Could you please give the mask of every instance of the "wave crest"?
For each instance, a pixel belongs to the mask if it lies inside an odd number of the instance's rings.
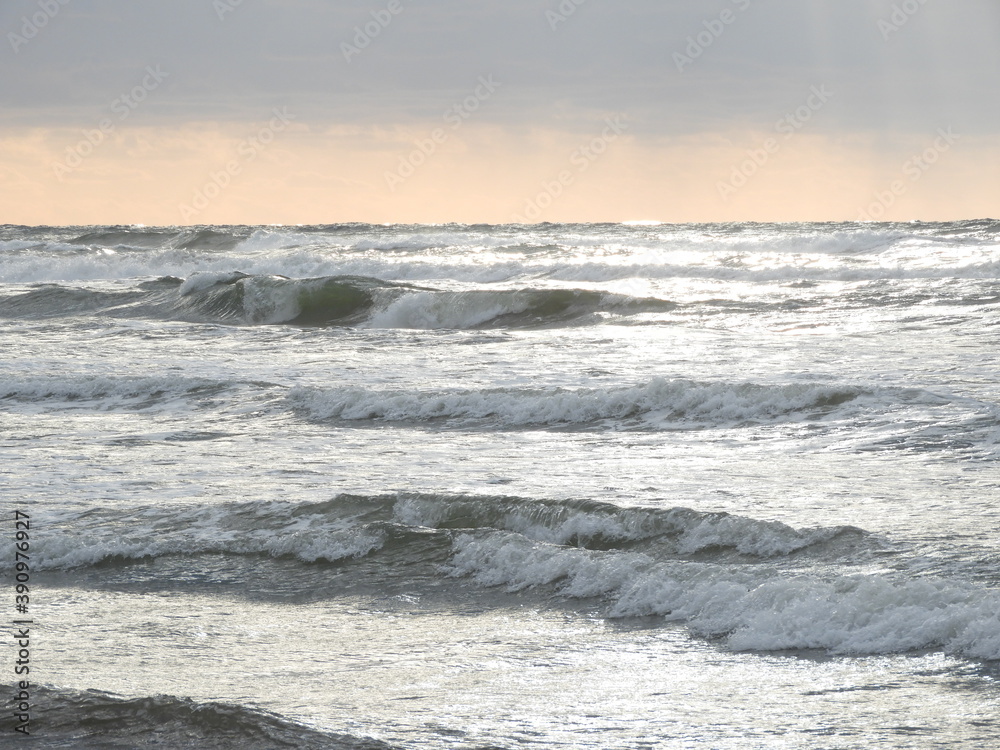
[[[648,553],[661,557],[725,555],[730,551],[757,559],[781,557],[805,550],[818,550],[828,543],[846,543],[844,549],[854,549],[853,538],[866,536],[854,527],[796,529],[775,521],[763,521],[722,513],[705,513],[685,508],[624,507],[587,500],[544,500],[510,497],[403,494],[368,496],[340,495],[327,502],[298,504],[277,502],[232,504],[205,509],[141,507],[125,516],[112,510],[87,512],[45,521],[48,531],[35,547],[35,564],[40,571],[89,567],[111,561],[130,561],[168,556],[219,554],[294,558],[303,563],[345,560],[404,548],[412,543],[438,561],[437,547],[423,546],[429,529],[437,539],[450,543],[453,532],[514,533],[525,539],[597,550],[630,549],[640,542]]]
[[[292,405],[314,419],[324,420],[413,422],[444,421],[458,425],[480,423],[500,424],[511,427],[550,426],[592,426],[610,420],[626,421],[635,426],[651,428],[689,428],[701,426],[743,424],[823,417],[869,393],[864,388],[813,384],[764,385],[749,383],[706,383],[657,377],[646,384],[617,389],[479,390],[460,390],[422,393],[370,391],[356,388],[336,389],[295,388],[287,395]]]

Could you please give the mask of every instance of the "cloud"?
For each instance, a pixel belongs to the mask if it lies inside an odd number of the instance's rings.
[[[665,132],[713,127],[722,118],[768,119],[803,84],[826,82],[845,90],[844,123],[856,127],[898,126],[924,117],[944,101],[957,116],[998,124],[996,97],[986,96],[1000,66],[1000,49],[993,43],[1000,24],[1000,7],[986,0],[970,0],[959,5],[926,2],[899,32],[884,40],[877,21],[891,18],[893,3],[864,0],[682,1],[638,0],[627,3],[587,0],[553,30],[545,11],[559,13],[559,1],[513,0],[500,4],[456,0],[397,0],[400,11],[349,64],[340,50],[389,6],[387,2],[242,2],[221,19],[207,0],[172,0],[171,4],[97,0],[73,0],[17,54],[6,54],[0,97],[6,110],[43,118],[99,107],[119,94],[146,65],[159,64],[174,72],[170,99],[150,110],[150,116],[185,120],[253,117],[253,109],[285,102],[321,121],[384,121],[388,115],[400,121],[428,116],[478,75],[492,73],[518,91],[493,119],[558,118],[567,111],[626,110]],[[688,69],[678,72],[674,58],[726,11],[735,18]],[[37,9],[37,0],[16,0],[7,4],[1,27],[16,31],[19,19]]]

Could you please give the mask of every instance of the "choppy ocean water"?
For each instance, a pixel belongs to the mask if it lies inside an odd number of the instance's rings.
[[[1000,222],[982,220],[944,224],[644,225],[0,228],[0,447],[4,516],[30,514],[33,747],[653,748],[991,748],[1000,730]],[[0,552],[10,622],[15,619],[13,523]]]

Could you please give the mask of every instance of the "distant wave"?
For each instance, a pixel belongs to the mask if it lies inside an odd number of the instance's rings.
[[[848,383],[755,383],[656,377],[638,384],[596,388],[485,388],[399,389],[389,388],[290,386],[272,382],[201,378],[178,375],[52,375],[26,376],[0,371],[0,408],[30,413],[52,413],[67,410],[199,413],[212,420],[213,430],[156,433],[137,440],[207,440],[228,435],[218,429],[244,430],[248,408],[260,419],[298,419],[364,429],[394,423],[432,430],[473,430],[670,431],[727,430],[733,439],[743,439],[736,431],[752,430],[749,439],[763,439],[765,428],[772,439],[782,440],[787,424],[807,427],[794,433],[803,450],[834,450],[860,453],[877,451],[938,452],[953,458],[994,461],[1000,453],[1000,407],[993,403],[917,389],[891,388]],[[227,415],[240,418],[239,425],[222,421]]]
[[[542,426],[587,426],[610,420],[642,427],[729,425],[792,419],[819,419],[871,393],[863,388],[814,384],[764,385],[748,383],[700,382],[677,379],[655,378],[647,384],[613,389],[460,390],[422,393],[416,392],[371,391],[351,388],[333,389],[294,388],[288,395],[292,405],[316,419],[406,421],[416,422],[439,421],[461,424],[496,424],[513,427]]]
[[[169,228],[157,229],[139,229],[127,227],[107,228],[90,232],[65,240],[66,244],[77,246],[107,248],[148,249],[174,248],[183,249],[218,250],[227,250],[237,247],[246,237],[246,232],[221,230],[214,228],[179,230]]]
[[[28,404],[56,403],[65,406],[80,406],[100,410],[131,409],[147,409],[169,403],[175,406],[178,401],[188,402],[219,397],[231,389],[243,387],[240,383],[168,375],[140,377],[94,376],[48,376],[10,377],[0,380],[0,402],[6,400]]]
[[[628,253],[602,258],[564,252],[543,255],[532,253],[486,258],[462,254],[455,249],[439,256],[393,255],[374,250],[367,255],[316,249],[293,249],[279,255],[255,254],[238,251],[208,255],[180,248],[154,252],[90,252],[42,256],[25,250],[5,256],[0,250],[0,283],[68,283],[110,279],[145,279],[163,276],[187,277],[197,273],[231,273],[235,268],[254,276],[281,276],[300,278],[348,276],[371,277],[397,282],[436,283],[447,280],[471,284],[532,284],[539,280],[583,284],[641,281],[701,280],[707,282],[742,281],[755,284],[804,281],[815,282],[849,282],[953,279],[986,280],[1000,278],[1000,252],[986,246],[961,257],[945,257],[929,263],[933,256],[916,252],[910,257],[879,262],[879,258],[850,256],[818,263],[816,256],[801,252],[763,262],[751,256],[737,260],[729,251],[677,259],[665,250],[641,254]]]
[[[29,412],[66,410],[167,412],[190,411],[218,417],[245,414],[249,406],[261,417],[295,417],[317,422],[345,423],[362,428],[388,422],[438,430],[527,429],[609,431],[739,430],[756,427],[803,423],[820,447],[862,452],[890,450],[941,451],[981,458],[995,457],[1000,439],[1000,411],[995,404],[914,389],[874,387],[857,384],[808,382],[773,384],[656,377],[637,385],[599,388],[506,388],[417,390],[344,386],[332,388],[292,386],[268,382],[201,378],[178,375],[53,375],[25,376],[10,373],[0,376],[0,406]],[[156,439],[208,439],[212,436],[168,435]]]
[[[402,227],[354,224],[288,228],[246,227],[163,227],[46,228],[0,227],[0,281],[23,283],[61,282],[170,276],[186,278],[196,273],[225,273],[237,268],[253,276],[325,277],[359,276],[409,282],[452,280],[470,283],[525,282],[540,278],[578,283],[599,283],[627,279],[662,280],[674,279],[741,280],[756,283],[787,280],[842,281],[938,278],[997,278],[1000,267],[996,244],[998,222],[972,221],[943,224],[660,225],[653,228],[603,224],[599,236],[589,227],[575,225]]]
[[[837,413],[838,409],[890,408],[904,400],[920,399],[920,391],[909,394],[888,389],[879,392],[858,386],[808,383],[777,385],[695,381],[657,377],[644,384],[610,388],[459,389],[434,391],[351,388],[286,387],[272,383],[198,378],[175,375],[131,376],[83,375],[7,376],[0,380],[0,401],[60,408],[120,409],[137,410],[156,408],[165,404],[213,409],[242,408],[250,398],[269,403],[274,410],[295,412],[311,420],[424,422],[455,427],[595,426],[610,420],[623,427],[736,425],[791,420],[814,420]],[[941,397],[926,396],[942,404]]]

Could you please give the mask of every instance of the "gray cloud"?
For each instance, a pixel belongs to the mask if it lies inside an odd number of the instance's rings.
[[[161,65],[170,78],[136,113],[136,122],[257,119],[275,105],[289,105],[313,127],[335,123],[390,124],[433,118],[474,86],[478,75],[492,74],[504,88],[479,117],[510,128],[538,126],[585,130],[607,112],[627,112],[636,134],[673,136],[737,127],[770,128],[785,112],[801,105],[812,85],[827,85],[836,96],[814,125],[818,132],[925,132],[947,122],[966,133],[997,133],[1000,105],[995,95],[1000,69],[1000,8],[994,0],[878,2],[867,0],[586,0],[579,7],[556,0],[398,0],[400,11],[348,64],[341,45],[355,43],[356,29],[385,16],[389,1],[245,0],[220,18],[213,0],[71,0],[15,53],[8,34],[21,35],[24,18],[39,12],[39,0],[8,0],[0,13],[0,105],[7,123],[66,125],[90,123],[122,93],[140,82],[147,65]],[[878,23],[892,18],[894,7],[917,8],[895,32]],[[689,53],[699,37],[712,40],[681,72],[675,55]],[[735,19],[715,37],[724,10]]]

